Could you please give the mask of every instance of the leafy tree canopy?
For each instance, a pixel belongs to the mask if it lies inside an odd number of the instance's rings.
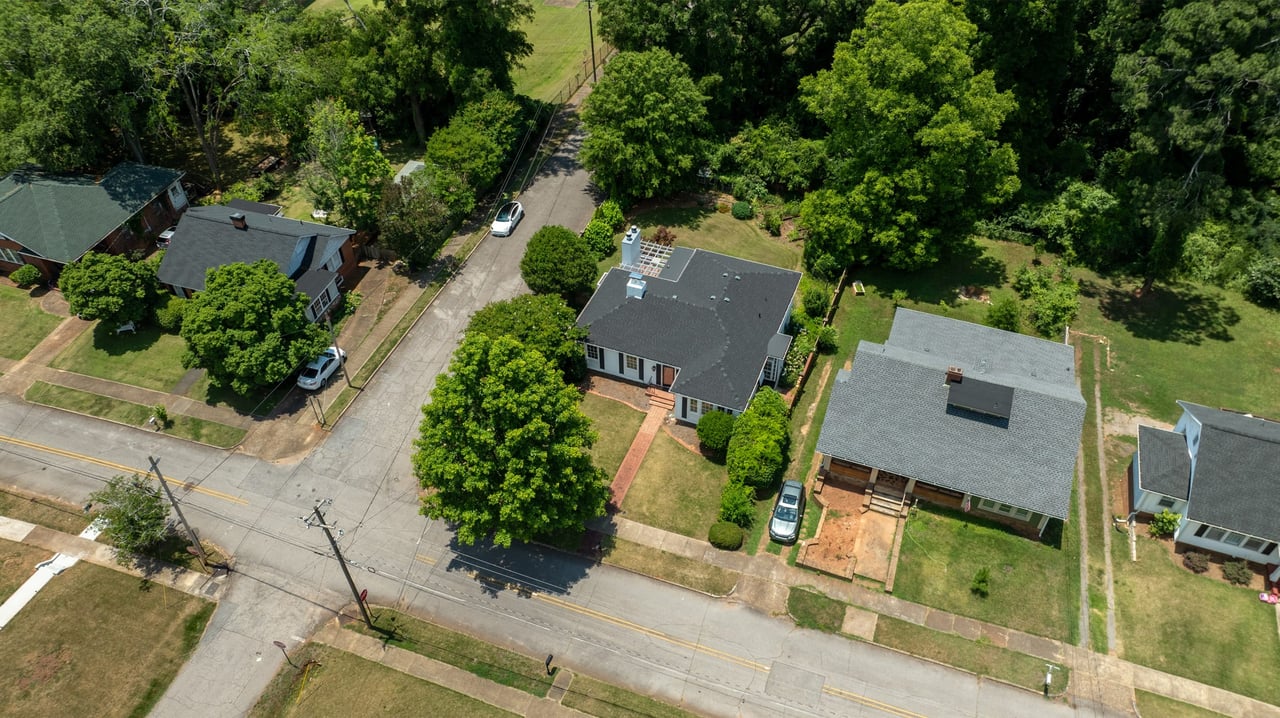
[[[557,364],[567,381],[576,382],[585,376],[586,368],[582,342],[587,338],[589,332],[577,326],[575,312],[557,295],[523,295],[512,299],[491,304],[473,314],[466,331],[485,335],[492,339],[504,336],[512,337]]]
[[[423,500],[423,514],[456,524],[458,540],[468,545],[488,536],[499,546],[570,531],[581,531],[587,520],[603,514],[608,491],[603,471],[593,465],[589,451],[596,437],[580,407],[577,389],[566,384],[554,364],[537,351],[506,335],[493,340],[479,332],[469,332],[454,356],[449,374],[438,379],[429,404],[425,405],[413,462],[415,474],[428,493]]]
[[[185,311],[180,334],[187,344],[184,365],[205,368],[214,387],[228,386],[237,394],[248,395],[259,388],[281,382],[301,365],[315,357],[329,345],[329,338],[323,329],[308,321],[304,313],[308,300],[297,292],[293,281],[281,273],[274,262],[264,259],[249,265],[238,263],[210,269],[206,275],[205,288],[194,296]]]
[[[123,565],[130,565],[133,561],[132,554],[144,552],[164,540],[168,533],[168,521],[169,507],[159,490],[150,480],[136,474],[130,477],[116,476],[109,480],[104,488],[90,494],[90,501],[95,505],[100,516],[108,521],[105,533],[116,549],[116,561]]]
[[[59,277],[59,287],[69,304],[71,313],[90,320],[101,320],[112,327],[131,322],[140,322],[149,317],[159,295],[159,285],[157,279],[157,261],[133,261],[121,255],[88,252],[79,260],[66,266]]]
[[[392,249],[414,270],[420,269],[433,260],[450,236],[453,226],[451,210],[438,192],[441,186],[433,182],[434,178],[424,170],[411,174],[398,183],[386,179],[379,210],[379,242]]]
[[[566,228],[555,225],[541,227],[530,239],[520,265],[522,278],[535,294],[558,294],[567,298],[579,292],[589,291],[596,276],[596,262],[594,254],[584,239]]]
[[[356,229],[371,230],[377,226],[378,211],[384,181],[392,174],[390,164],[378,149],[376,141],[361,126],[356,112],[347,108],[341,101],[325,100],[313,105],[306,150],[311,160],[306,169],[304,184],[318,207],[338,210],[344,220]]]

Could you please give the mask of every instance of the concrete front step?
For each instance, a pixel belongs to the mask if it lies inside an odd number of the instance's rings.
[[[903,501],[901,497],[895,498],[879,494],[873,493],[870,500],[869,505],[870,510],[876,511],[880,513],[892,516],[897,516],[901,512]]]

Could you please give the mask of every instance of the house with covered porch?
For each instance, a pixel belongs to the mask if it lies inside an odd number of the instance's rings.
[[[984,515],[1039,535],[1052,519],[1067,520],[1086,404],[1075,382],[1072,346],[899,307],[887,342],[860,341],[850,368],[838,372],[817,444],[823,480],[841,482],[868,493],[868,507],[886,506],[896,511],[913,498]]]
[[[1140,424],[1137,449],[1130,464],[1133,510],[1139,514],[1154,514],[1166,510],[1182,517],[1172,539],[1179,544],[1268,566],[1272,582],[1280,580],[1280,555],[1276,552],[1280,539],[1280,423],[1247,414],[1179,401],[1184,413],[1171,431]]]
[[[641,241],[638,227],[632,227],[622,240],[622,266],[612,268],[601,278],[591,299],[579,316],[578,325],[589,332],[583,346],[590,371],[666,390],[673,395],[675,418],[694,424],[708,411],[722,411],[738,414],[744,411],[759,385],[779,382],[791,337],[785,333],[801,274],[797,272],[704,250],[657,245]]]

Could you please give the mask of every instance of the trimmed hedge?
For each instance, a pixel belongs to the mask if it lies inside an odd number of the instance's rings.
[[[727,412],[713,411],[702,416],[697,425],[697,435],[703,448],[716,456],[723,457],[731,439],[736,420],[735,416]]]
[[[754,210],[750,202],[742,201],[738,201],[733,204],[731,208],[731,213],[734,218],[741,220],[749,220],[755,216]]]
[[[766,386],[758,391],[745,412],[736,421],[726,454],[726,464],[730,480],[755,488],[765,487],[773,483],[785,465],[789,440],[788,409],[781,395]]]
[[[43,274],[36,266],[28,264],[25,264],[10,273],[10,279],[19,287],[25,289],[33,286],[43,279]]]
[[[735,524],[727,521],[721,521],[712,525],[709,532],[708,540],[712,545],[721,550],[736,551],[741,547],[744,539],[744,530]]]

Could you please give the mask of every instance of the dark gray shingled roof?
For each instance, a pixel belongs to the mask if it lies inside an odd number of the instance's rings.
[[[1191,463],[1185,434],[1139,425],[1138,437],[1139,445],[1139,482],[1142,489],[1181,500],[1187,500],[1190,484]]]
[[[0,232],[40,256],[65,264],[76,260],[162,193],[184,175],[182,171],[132,163],[121,163],[96,182],[92,176],[49,173],[35,168],[22,168],[0,179]]]
[[[679,252],[659,277],[645,276],[646,292],[642,299],[626,299],[627,270],[611,268],[578,318],[578,325],[589,329],[588,342],[681,368],[670,390],[739,411],[746,409],[770,350],[785,352],[789,342],[775,338],[786,317],[801,276],[798,272],[696,249],[690,253]]]
[[[299,220],[250,212],[243,212],[248,229],[242,230],[233,227],[231,216],[235,210],[220,206],[192,207],[183,216],[158,271],[160,282],[197,291],[204,289],[205,276],[208,269],[239,262],[252,263],[261,259],[270,259],[295,281],[309,271],[320,267],[353,234],[353,230]],[[294,268],[296,253],[299,261]]]
[[[861,341],[850,369],[839,371],[816,448],[821,453],[1064,519],[1069,513],[1076,458],[1086,405],[1074,381],[1072,347],[908,309],[898,309],[889,339],[884,345]],[[948,407],[947,368],[957,366],[966,375],[1014,389],[1008,420]]]
[[[1270,540],[1280,540],[1280,423],[1180,401],[1180,405],[1202,425],[1194,475],[1187,508],[1188,519]]]
[[[252,201],[236,198],[228,201],[226,204],[227,208],[248,212],[254,212],[262,214],[277,216],[281,214],[283,208],[279,205]]]

